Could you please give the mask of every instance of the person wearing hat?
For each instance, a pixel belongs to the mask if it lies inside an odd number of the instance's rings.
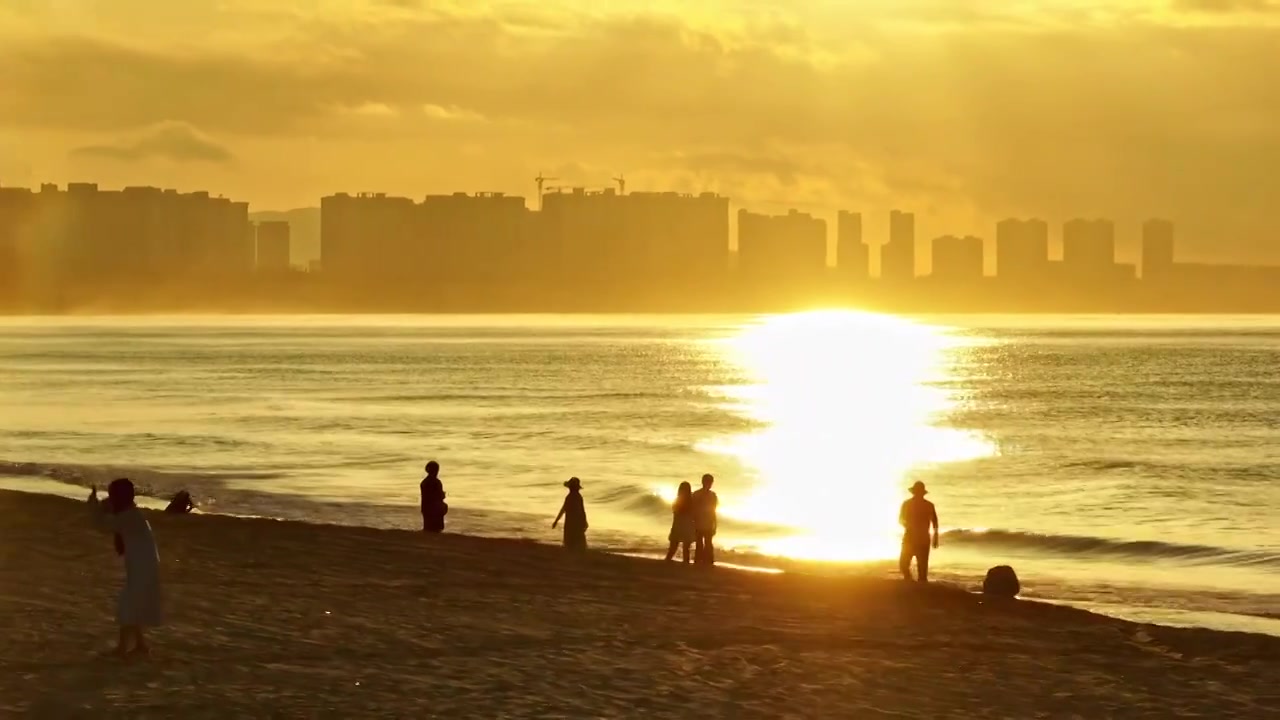
[[[910,489],[912,497],[901,504],[899,521],[904,529],[900,559],[900,570],[905,580],[912,581],[911,568],[912,558],[916,560],[918,582],[927,584],[930,549],[938,548],[938,518],[934,504],[924,498],[928,491],[924,483],[917,480]]]
[[[576,477],[571,477],[564,485],[569,491],[555,520],[552,525],[552,529],[556,528],[562,518],[565,519],[563,541],[564,547],[571,550],[579,551],[587,549],[586,534],[588,524],[585,509],[584,500],[581,494],[581,481]]]

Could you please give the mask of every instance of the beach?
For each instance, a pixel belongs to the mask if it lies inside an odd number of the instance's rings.
[[[126,663],[102,656],[114,640],[113,609],[121,571],[109,538],[91,529],[85,506],[70,499],[0,491],[0,714],[51,717],[519,717],[774,718],[928,717],[1077,718],[1264,717],[1280,712],[1280,637],[1134,624],[1073,609],[1022,601],[993,603],[954,587],[921,588],[880,577],[828,577],[708,569],[596,552],[574,557],[554,546],[531,542],[199,514],[180,516],[147,511],[160,545],[168,622],[152,633],[153,658]]]

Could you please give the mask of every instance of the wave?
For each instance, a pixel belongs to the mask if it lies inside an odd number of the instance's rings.
[[[661,523],[669,523],[671,518],[671,503],[657,494],[635,485],[623,485],[592,494],[592,503],[613,506],[628,514],[640,516]],[[721,513],[718,519],[718,526],[722,529],[745,534],[764,535],[784,534],[793,530],[781,525],[741,520],[729,517]]]
[[[1280,464],[1271,463],[1251,464],[1234,464],[1212,463],[1199,464],[1173,463],[1117,458],[1095,458],[1062,463],[1059,467],[1066,470],[1086,470],[1100,473],[1129,472],[1161,477],[1192,474],[1198,477],[1226,478],[1236,480],[1268,480],[1280,478]]]
[[[211,483],[215,484],[236,480],[268,480],[286,477],[285,472],[234,470],[219,472],[166,470],[118,465],[81,465],[77,464],[0,461],[0,476],[23,477],[42,477],[68,484],[89,487],[93,485],[104,486],[115,478],[128,477],[134,482],[140,495],[158,497],[165,497],[178,490]]]
[[[497,391],[405,393],[385,393],[377,394],[355,393],[340,393],[327,396],[317,396],[322,400],[354,401],[384,403],[415,402],[492,402],[515,401],[526,403],[537,401],[552,401],[589,402],[593,401],[663,399],[679,395],[677,391],[619,392],[542,392],[534,390],[507,392]]]
[[[1258,550],[1242,550],[1208,545],[1188,544],[1148,540],[1120,540],[1086,536],[1041,534],[1004,530],[982,530],[958,529],[944,532],[943,537],[949,544],[1021,550],[1076,557],[1106,557],[1176,561],[1188,563],[1262,567],[1280,570],[1280,554]]]

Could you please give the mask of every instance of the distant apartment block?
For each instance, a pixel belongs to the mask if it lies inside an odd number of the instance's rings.
[[[837,247],[836,266],[841,276],[853,280],[864,280],[869,277],[869,248],[864,242],[862,217],[860,213],[841,210],[837,216]]]
[[[776,282],[809,280],[821,276],[826,267],[826,221],[792,209],[785,215],[771,216],[740,209],[738,215],[738,269],[740,274],[752,278],[774,278]]]
[[[633,192],[623,195],[611,188],[600,190],[576,188],[550,191],[542,197],[542,210],[537,214],[537,233],[546,255],[563,274],[601,281],[619,277],[642,283],[644,278],[666,277],[676,282],[697,282],[700,278],[717,277],[726,272],[729,258],[729,199],[713,193],[689,194],[670,192]]]
[[[259,272],[279,273],[289,270],[291,262],[291,230],[288,221],[260,221],[256,227],[256,267]]]
[[[953,236],[943,236],[933,240],[931,247],[932,265],[931,277],[936,280],[959,283],[980,281],[984,273],[984,243],[981,238],[970,236],[959,237]]]
[[[908,281],[915,277],[915,216],[911,213],[895,210],[890,213],[889,242],[880,247],[880,279],[897,282]]]
[[[1049,238],[1048,225],[1045,221],[1037,219],[1011,219],[1000,220],[996,228],[996,275],[1000,280],[1024,285],[1042,281],[1049,275]]]
[[[405,261],[436,277],[470,285],[489,282],[509,282],[530,269],[539,259],[532,250],[530,214],[522,197],[490,192],[471,194],[428,195],[417,206],[415,232],[418,238],[413,255]]]
[[[384,193],[339,193],[321,199],[321,258],[325,273],[338,278],[376,280],[423,273],[415,202],[407,198],[389,197]]]
[[[253,267],[253,239],[247,203],[212,197],[207,192],[185,193],[151,187],[128,187],[118,191],[101,190],[93,183],[70,183],[64,191],[51,184],[42,185],[38,192],[16,188],[0,188],[0,257],[20,258],[26,273],[37,274],[46,282],[61,281],[80,287],[162,279],[193,281],[219,281],[247,274]]]
[[[27,241],[35,211],[35,195],[29,189],[0,187],[0,300],[15,299],[23,292],[24,276],[28,266],[27,256],[29,250]]]

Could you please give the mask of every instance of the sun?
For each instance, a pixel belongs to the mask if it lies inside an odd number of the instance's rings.
[[[897,555],[897,506],[904,497],[905,475],[919,465],[964,461],[995,454],[995,446],[979,435],[941,425],[942,417],[956,402],[940,383],[974,342],[946,329],[889,316],[855,312],[823,311],[765,318],[719,344],[725,360],[741,367],[751,382],[717,389],[725,406],[758,422],[762,429],[746,434],[706,439],[699,449],[732,456],[741,463],[749,491],[722,493],[722,515],[727,519],[785,528],[784,533],[723,538],[726,545],[748,546],[769,554],[824,560],[867,560]]]

